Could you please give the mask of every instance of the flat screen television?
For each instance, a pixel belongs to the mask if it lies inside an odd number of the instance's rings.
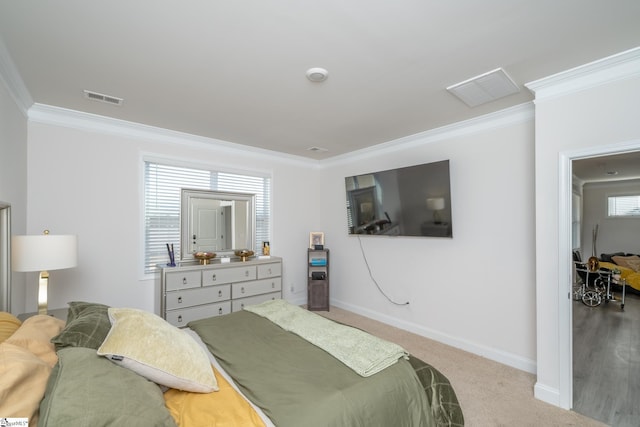
[[[345,178],[348,231],[349,235],[452,237],[452,220],[449,160],[435,162],[369,173]]]

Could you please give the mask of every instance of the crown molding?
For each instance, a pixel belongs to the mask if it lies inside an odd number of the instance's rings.
[[[33,105],[34,102],[16,67],[2,38],[0,36],[0,79],[14,100],[18,107],[27,118],[29,108]]]
[[[408,136],[342,155],[323,160],[322,166],[327,167],[350,163],[367,159],[372,157],[396,152],[407,149],[420,147],[427,144],[448,139],[474,134],[515,124],[534,120],[535,114],[533,103],[528,102],[495,112]]]
[[[321,160],[316,160],[230,142],[112,118],[53,106],[36,103],[28,111],[29,121],[81,130],[163,143],[176,144],[198,148],[220,150],[238,155],[256,155],[299,166],[319,169],[407,149],[421,146],[428,143],[475,133],[505,126],[515,123],[533,120],[534,116],[533,104],[530,102],[493,113],[398,139],[343,155]]]
[[[274,151],[186,133],[103,116],[44,104],[35,103],[28,111],[28,117],[30,121],[85,131],[107,134],[142,140],[187,146],[194,148],[205,149],[227,152],[231,154],[247,156],[260,156],[283,162],[312,167],[318,166],[315,160]]]
[[[640,76],[640,46],[632,49],[562,72],[525,84],[528,89],[535,93],[535,101],[562,96],[598,86],[618,80]]]

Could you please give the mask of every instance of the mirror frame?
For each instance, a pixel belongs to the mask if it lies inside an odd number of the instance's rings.
[[[234,250],[245,249],[255,250],[256,222],[256,215],[255,194],[248,193],[230,192],[210,190],[190,189],[181,189],[180,234],[181,238],[180,257],[181,262],[195,261],[191,253],[185,251],[189,246],[190,239],[189,226],[191,203],[193,199],[210,199],[223,201],[248,202],[248,221],[246,233],[248,239],[243,246],[220,251],[216,251],[216,257],[228,256],[233,257],[235,256]]]
[[[12,284],[11,267],[11,205],[0,201],[0,311],[11,312],[11,303],[12,297],[11,288]]]

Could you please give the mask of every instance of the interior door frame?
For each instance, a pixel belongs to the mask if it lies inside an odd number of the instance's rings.
[[[640,151],[640,140],[633,140],[621,143],[611,144],[583,149],[560,152],[559,159],[559,213],[558,228],[559,260],[558,276],[559,326],[559,407],[573,409],[573,332],[571,288],[573,279],[572,238],[572,206],[573,184],[572,162],[575,160]]]

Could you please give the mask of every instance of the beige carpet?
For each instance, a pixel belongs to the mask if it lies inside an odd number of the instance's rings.
[[[585,426],[605,426],[603,424],[571,411],[564,410],[535,399],[532,393],[536,376],[484,358],[347,311],[332,307],[330,312],[317,311],[316,313],[337,321],[357,327],[377,336],[399,344],[413,355],[432,365],[448,377],[454,387],[464,413],[466,426]]]

